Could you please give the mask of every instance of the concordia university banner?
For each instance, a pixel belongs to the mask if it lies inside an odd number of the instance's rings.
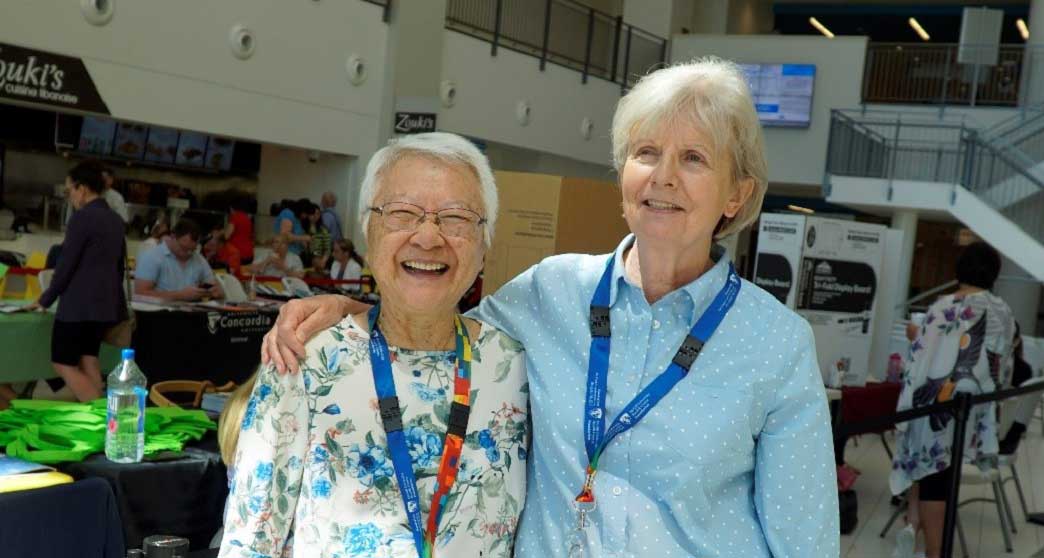
[[[47,105],[56,108],[106,114],[110,114],[108,107],[102,99],[91,77],[81,59],[0,43],[0,101],[8,100]]]

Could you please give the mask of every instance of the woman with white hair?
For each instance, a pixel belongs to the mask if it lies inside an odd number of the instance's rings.
[[[608,256],[560,255],[544,259],[485,299],[473,315],[518,339],[525,347],[533,422],[533,448],[529,456],[529,489],[515,554],[522,557],[601,556],[826,558],[839,555],[838,500],[828,411],[810,325],[766,292],[737,276],[727,255],[715,242],[748,226],[757,218],[767,183],[762,133],[744,77],[735,64],[711,58],[658,70],[643,78],[619,103],[613,121],[613,158],[619,177],[624,215],[632,233]],[[282,368],[296,366],[302,339],[358,307],[346,298],[329,297],[289,304],[265,340],[264,358]]]
[[[498,196],[487,160],[469,141],[451,134],[434,133],[406,137],[378,151],[369,163],[362,191],[369,264],[383,295],[380,305],[332,324],[306,344],[300,374],[279,376],[273,366],[262,366],[245,412],[236,455],[220,557],[291,556],[311,557],[440,556],[509,556],[524,498],[528,433],[524,360],[519,344],[491,325],[457,315],[456,304],[476,278],[493,236]]]

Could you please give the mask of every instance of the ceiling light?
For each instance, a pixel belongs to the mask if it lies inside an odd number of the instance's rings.
[[[927,41],[931,40],[929,35],[914,17],[910,17],[908,20],[909,25],[912,27],[922,40]]]
[[[1016,22],[1016,26],[1023,40],[1029,40],[1029,31],[1025,21],[1022,18],[1018,18]]]
[[[826,27],[821,23],[814,17],[810,17],[809,21],[812,26],[820,32],[827,37],[832,39],[835,35]]]
[[[797,212],[808,214],[813,214],[816,212],[813,210],[805,207],[793,205],[792,204],[787,206],[787,209]]]

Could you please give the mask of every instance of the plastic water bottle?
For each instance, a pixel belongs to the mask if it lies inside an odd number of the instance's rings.
[[[144,430],[146,390],[146,378],[134,361],[135,353],[133,349],[123,349],[121,362],[109,375],[107,381],[107,424],[105,450],[107,458],[112,461],[122,463],[141,462],[144,451]]]

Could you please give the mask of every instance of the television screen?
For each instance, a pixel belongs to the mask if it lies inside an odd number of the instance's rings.
[[[209,141],[205,161],[205,167],[209,169],[224,171],[230,170],[235,146],[235,142],[231,139],[216,137],[211,137]]]
[[[174,129],[155,126],[150,126],[145,152],[145,160],[147,161],[165,164],[174,164],[178,141],[178,130]]]
[[[204,161],[204,156],[206,152],[208,135],[194,132],[181,132],[177,150],[176,164],[180,166],[203,167]]]
[[[113,154],[122,157],[133,159],[140,159],[143,157],[148,127],[144,125],[138,124],[124,123],[118,123]]]
[[[116,128],[116,122],[111,120],[89,116],[85,116],[83,120],[77,149],[82,152],[99,155],[108,155],[112,153],[114,139]]]
[[[758,115],[763,126],[798,127],[808,127],[810,123],[816,65],[808,64],[742,64],[742,68],[747,77]]]

